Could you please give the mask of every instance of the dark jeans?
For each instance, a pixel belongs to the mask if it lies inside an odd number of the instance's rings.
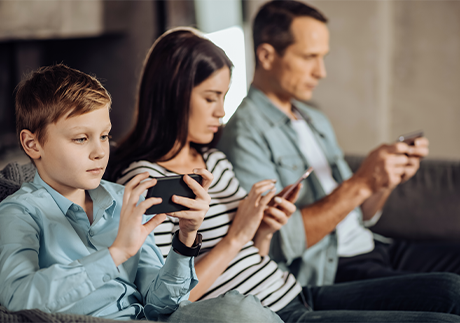
[[[328,286],[304,287],[302,293],[307,303],[312,307],[313,311],[303,305],[302,298],[298,297],[277,313],[284,322],[460,322],[459,313],[460,315],[460,277],[454,274],[446,273],[432,273],[428,274],[417,274],[344,283]]]
[[[374,250],[365,254],[352,257],[343,257],[339,259],[338,269],[336,275],[335,282],[337,283],[384,277],[388,277],[412,273],[444,272],[448,272],[460,274],[460,244],[447,242],[415,242],[400,240],[396,240],[392,243],[388,244],[376,241]]]

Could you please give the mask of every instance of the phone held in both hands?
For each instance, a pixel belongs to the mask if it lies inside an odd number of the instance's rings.
[[[312,173],[313,169],[313,167],[309,167],[295,183],[285,192],[280,196],[284,199],[286,199],[299,183],[305,179]]]
[[[177,176],[158,177],[156,185],[148,189],[146,199],[152,197],[158,197],[162,198],[162,204],[154,205],[148,209],[145,214],[155,214],[175,212],[189,209],[186,207],[175,203],[171,200],[173,195],[194,199],[196,196],[194,193],[183,180],[183,175],[175,175]],[[187,174],[201,185],[202,183],[202,176],[195,174]]]
[[[423,137],[424,134],[423,131],[418,131],[414,132],[405,134],[399,136],[397,141],[399,142],[403,142],[409,145],[414,145],[416,139],[422,137]]]

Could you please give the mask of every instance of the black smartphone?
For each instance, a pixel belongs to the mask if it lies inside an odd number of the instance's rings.
[[[409,145],[414,145],[415,139],[422,137],[423,137],[424,134],[423,131],[418,131],[414,132],[402,135],[399,136],[397,141],[402,142],[404,142]]]
[[[183,175],[174,175],[176,176],[157,177],[157,184],[154,186],[148,189],[146,199],[152,197],[158,197],[162,198],[162,204],[154,205],[148,209],[145,214],[156,214],[174,212],[188,209],[187,207],[177,204],[172,201],[172,195],[187,197],[192,199],[196,197],[193,192],[183,180]],[[195,174],[187,174],[201,185],[202,182],[202,176]]]

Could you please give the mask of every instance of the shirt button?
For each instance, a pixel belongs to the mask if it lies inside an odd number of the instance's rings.
[[[89,235],[91,236],[95,235],[94,234],[93,230],[89,230]]]
[[[107,274],[103,276],[103,281],[106,282],[110,281],[111,279],[110,275]]]

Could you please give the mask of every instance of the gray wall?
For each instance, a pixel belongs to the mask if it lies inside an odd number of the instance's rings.
[[[460,1],[345,1],[316,0],[308,2],[317,7],[330,19],[329,26],[331,34],[331,51],[326,60],[328,76],[317,89],[313,99],[330,118],[335,128],[338,139],[345,152],[353,154],[365,154],[381,143],[394,141],[400,134],[422,129],[430,141],[430,158],[460,159],[460,50]],[[263,1],[247,1],[246,7],[250,20]]]

